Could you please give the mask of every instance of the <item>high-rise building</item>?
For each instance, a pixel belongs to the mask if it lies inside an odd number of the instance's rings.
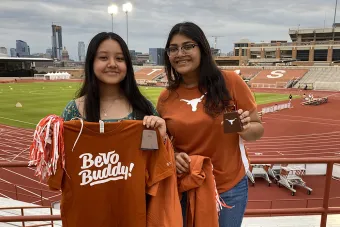
[[[21,57],[26,57],[30,56],[30,48],[26,42],[21,40],[16,40],[16,56]]]
[[[52,58],[55,58],[61,60],[63,47],[62,38],[62,27],[57,25],[52,24]]]
[[[6,55],[7,56],[8,55],[7,48],[5,47],[0,47],[0,54],[2,55]]]
[[[52,57],[52,49],[51,48],[47,48],[46,50],[46,54],[50,54]]]
[[[132,60],[136,60],[136,51],[134,50],[129,50],[130,55],[131,59]]]
[[[48,58],[52,58],[52,50],[53,49],[50,48],[46,49],[45,57],[46,56]]]
[[[149,48],[149,59],[151,63],[155,63],[157,65],[164,65],[164,57],[165,49],[163,48]]]
[[[16,49],[14,48],[10,48],[10,53],[11,57],[16,57],[17,56]]]
[[[78,54],[79,60],[80,62],[84,62],[85,60],[85,43],[81,41],[79,41],[78,44]]]

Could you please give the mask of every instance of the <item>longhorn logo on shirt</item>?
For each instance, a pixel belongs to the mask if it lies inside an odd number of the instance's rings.
[[[124,166],[119,160],[119,154],[115,153],[115,151],[111,151],[107,153],[100,153],[94,159],[92,153],[85,153],[79,156],[80,159],[82,159],[82,165],[81,167],[82,171],[78,174],[81,176],[82,180],[80,185],[85,185],[90,184],[90,186],[101,184],[111,181],[123,180],[123,179],[127,180],[130,177],[132,177],[132,171],[134,167],[134,163],[132,163],[128,166]],[[93,166],[100,168],[104,166],[104,168],[96,170],[89,170]]]
[[[201,102],[204,96],[203,94],[200,98],[192,99],[193,100],[180,99],[180,101],[184,101],[185,102],[189,105],[191,105],[193,113],[194,112],[197,110],[197,106],[199,102]]]

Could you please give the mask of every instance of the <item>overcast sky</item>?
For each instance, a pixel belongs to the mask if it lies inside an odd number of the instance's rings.
[[[129,16],[129,48],[148,54],[148,48],[155,47],[164,47],[169,32],[172,26],[179,22],[186,21],[191,21],[201,26],[213,46],[214,39],[210,36],[224,36],[218,38],[217,47],[225,53],[230,51],[234,42],[246,37],[254,42],[277,40],[290,40],[288,33],[289,28],[296,29],[300,23],[300,28],[323,27],[326,18],[326,27],[331,27],[334,15],[335,0],[207,0],[131,0],[133,9]],[[46,49],[51,47],[51,22],[62,26],[63,32],[63,44],[69,52],[71,58],[76,59],[78,41],[84,41],[86,46],[94,35],[103,31],[111,31],[111,16],[107,12],[108,5],[115,2],[120,8],[120,12],[114,18],[114,31],[120,35],[126,40],[126,18],[121,6],[126,1],[122,0],[111,1],[107,0],[0,0],[0,45],[9,49],[15,46],[15,40],[20,39],[26,41],[31,49],[31,53],[45,53]]]

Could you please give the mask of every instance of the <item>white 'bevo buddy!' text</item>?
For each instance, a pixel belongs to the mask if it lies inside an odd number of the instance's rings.
[[[90,186],[101,184],[111,181],[121,180],[125,179],[126,180],[130,177],[132,177],[132,171],[135,163],[130,163],[129,166],[124,166],[119,160],[120,157],[119,154],[115,153],[117,151],[111,151],[107,153],[100,153],[95,157],[90,153],[85,153],[79,156],[80,159],[82,159],[82,164],[81,168],[82,170],[79,174],[82,180],[80,185],[85,185],[90,184]],[[102,169],[94,170],[89,170],[93,166]]]

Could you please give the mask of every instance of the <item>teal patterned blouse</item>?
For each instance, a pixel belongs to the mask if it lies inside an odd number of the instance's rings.
[[[74,118],[82,118],[85,120],[81,115],[76,105],[76,104],[75,100],[71,100],[66,106],[64,109],[64,110],[61,115],[61,116],[64,120],[65,121],[69,121]],[[102,120],[105,122],[115,122],[123,120],[133,120],[133,111],[126,116],[126,117],[118,119],[108,119]],[[153,104],[150,102],[152,106],[153,111],[153,115],[158,116],[160,116],[159,115]]]

